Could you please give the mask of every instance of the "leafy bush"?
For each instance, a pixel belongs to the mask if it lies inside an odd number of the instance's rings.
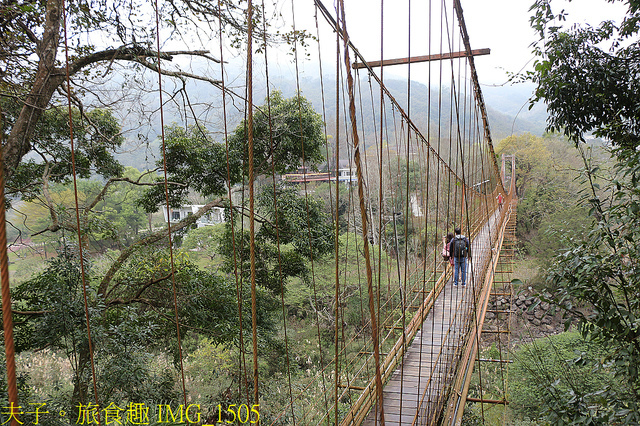
[[[533,419],[564,417],[562,412],[578,405],[599,411],[601,391],[617,384],[611,371],[601,367],[598,361],[606,354],[605,348],[594,343],[585,341],[578,332],[569,332],[536,340],[529,344],[524,345],[515,353],[514,362],[510,371],[510,407],[519,415]]]

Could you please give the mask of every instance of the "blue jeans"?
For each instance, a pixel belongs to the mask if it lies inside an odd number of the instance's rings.
[[[462,285],[466,285],[466,276],[467,262],[467,258],[465,257],[461,257],[463,258],[454,258],[454,283],[455,285],[458,281],[459,272],[460,268],[462,270],[461,275]]]

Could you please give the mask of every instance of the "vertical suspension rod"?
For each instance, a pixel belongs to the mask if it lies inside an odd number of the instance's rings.
[[[254,173],[253,107],[253,93],[252,44],[253,20],[252,14],[253,10],[252,0],[248,0],[247,5],[248,38],[247,47],[247,109],[248,107],[247,120],[248,154],[249,170],[249,197],[250,209],[249,213],[250,243],[250,269],[251,291],[252,315],[253,359],[254,397],[255,404],[259,404],[258,374],[257,333],[257,300],[256,277],[255,231]]]
[[[349,67],[350,62],[349,53],[350,44],[346,27],[346,23],[344,5],[344,0],[339,1],[342,18],[342,29],[337,28],[344,42],[344,56],[347,75],[347,79],[349,99],[349,112],[352,129],[352,134],[354,149],[354,157],[358,181],[358,188],[362,225],[363,245],[366,268],[369,305],[371,320],[375,366],[375,377],[378,403],[380,408],[380,415],[381,425],[385,426],[385,420],[383,404],[383,394],[382,381],[380,369],[380,361],[378,331],[378,326],[375,311],[371,258],[370,254],[368,236],[368,223],[367,212],[364,200],[364,187],[362,179],[362,167],[360,153],[359,138],[356,117],[353,76]]]
[[[13,338],[13,326],[11,304],[8,260],[6,230],[5,194],[4,191],[5,186],[4,181],[3,142],[0,146],[0,264],[1,298],[6,364],[8,392],[11,413],[18,405],[18,398],[16,372],[14,339]],[[0,135],[4,135],[4,120],[2,117],[2,112],[0,109]],[[13,417],[11,426],[18,426],[18,420]]]

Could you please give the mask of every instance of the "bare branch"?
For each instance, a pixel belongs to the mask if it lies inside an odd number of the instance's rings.
[[[120,255],[106,273],[101,282],[98,289],[98,295],[105,295],[107,292],[107,288],[117,271],[122,267],[125,262],[136,250],[142,246],[149,245],[161,240],[169,235],[169,229],[165,228],[150,235],[136,242],[122,251]],[[214,207],[223,207],[223,199],[217,199],[205,205],[195,213],[187,217],[176,224],[171,226],[171,231],[175,232],[185,228],[194,223],[206,213]]]
[[[181,71],[171,71],[164,69],[158,70],[157,64],[148,61],[143,58],[139,57],[136,61],[147,68],[155,72],[159,72],[163,75],[179,78],[188,78],[202,81],[207,82],[213,85],[218,87],[222,87],[222,80],[216,80],[194,74]]]
[[[127,301],[121,298],[116,298],[111,301],[107,302],[107,306],[115,304],[127,304],[131,302],[129,301],[135,300],[139,300],[144,291],[153,285],[161,282],[168,279],[173,275],[170,273],[160,278],[158,278],[150,281],[145,284],[137,291],[135,295]],[[118,286],[116,284],[107,294],[107,296],[113,292]]]
[[[111,178],[106,182],[103,188],[90,204],[85,207],[85,211],[89,211],[95,207],[104,197],[110,185],[116,182],[127,182],[139,186],[153,186],[164,185],[165,181],[155,182],[140,182],[141,178],[147,174],[142,174],[136,181],[126,177]],[[171,182],[171,181],[166,183],[169,185],[185,187],[188,185],[177,182]]]

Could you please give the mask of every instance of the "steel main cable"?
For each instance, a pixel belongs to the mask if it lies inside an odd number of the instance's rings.
[[[360,201],[360,207],[362,219],[362,230],[367,277],[367,283],[369,295],[369,306],[371,317],[372,333],[374,341],[373,343],[375,362],[375,371],[378,394],[377,398],[381,406],[380,414],[383,426],[384,426],[384,411],[382,407],[383,398],[382,389],[382,382],[380,368],[379,344],[377,334],[378,333],[374,303],[374,299],[372,284],[372,272],[369,248],[366,211],[363,198],[364,194],[362,178],[362,168],[360,156],[360,151],[356,119],[355,106],[353,88],[353,76],[348,68],[350,65],[348,35],[346,27],[346,22],[344,6],[344,0],[339,0],[342,18],[342,37],[344,44],[344,58],[347,75],[347,79],[349,96],[349,113],[352,126],[352,135],[354,146],[354,155],[356,166],[356,170],[358,181],[358,189]]]
[[[338,213],[339,207],[339,181],[336,177],[336,203],[334,208],[331,182],[329,182],[329,202],[331,210],[331,215],[335,230],[334,245],[335,267],[334,274],[335,282],[335,310],[334,314],[335,318],[334,342],[335,348],[334,352],[335,366],[334,397],[334,423],[338,425],[338,411],[339,361],[339,348],[338,344],[339,336],[339,310],[340,306],[339,301],[339,235],[340,230]],[[316,29],[316,37],[318,48],[318,57],[319,65],[323,123],[325,136],[324,138],[328,170],[330,174],[331,172],[329,165],[329,147],[327,133],[327,121],[324,83],[323,66],[321,51],[321,40],[318,22],[318,12],[317,5],[314,5],[315,9],[314,17]],[[336,145],[336,169],[338,168],[339,158],[339,141]],[[347,373],[347,388],[349,391],[349,378]],[[345,345],[345,337],[343,332],[342,344]],[[293,412],[293,399],[291,402]],[[296,57],[296,67],[297,65],[297,55]],[[338,77],[335,82],[339,82]]]
[[[470,46],[464,23],[464,19],[462,16],[462,10],[457,0],[454,0],[454,7],[462,33],[464,43],[467,50],[470,50]],[[477,308],[476,291],[473,291],[473,315],[472,320],[475,321],[475,327],[477,334],[476,338],[474,339],[479,351],[479,343],[481,331],[477,322]],[[487,119],[483,110],[484,106],[481,93],[477,89],[475,93],[480,108],[483,115],[483,120]],[[493,153],[488,125],[485,121],[484,125],[485,131],[485,139],[490,148],[491,152]],[[472,58],[468,58],[472,74],[475,78],[474,84],[477,80],[477,76],[475,72],[475,66]],[[473,261],[471,261],[471,266],[472,282],[475,288],[475,282],[474,278],[475,272],[473,265]],[[491,216],[487,224],[489,227],[489,242],[493,241],[491,234]],[[489,246],[489,262],[492,264],[491,260],[494,254]],[[467,227],[469,230],[469,225],[468,206],[465,206],[467,211]],[[484,422],[484,405],[481,404],[482,417]],[[494,161],[493,163],[497,171],[497,164],[495,161],[495,155],[493,155]],[[482,383],[481,378],[481,369],[477,369],[480,376],[480,384]],[[504,189],[501,181],[499,181],[499,187]],[[463,174],[464,172],[464,157],[461,156],[463,163]],[[462,144],[459,148],[462,149]]]
[[[253,367],[254,403],[259,405],[259,383],[258,360],[257,327],[257,299],[256,276],[256,257],[255,234],[255,207],[254,186],[255,182],[254,169],[254,143],[253,108],[253,7],[252,0],[247,0],[247,79],[246,83],[247,89],[247,127],[249,183],[249,220],[250,254],[250,273],[251,295],[252,329],[253,359]]]

